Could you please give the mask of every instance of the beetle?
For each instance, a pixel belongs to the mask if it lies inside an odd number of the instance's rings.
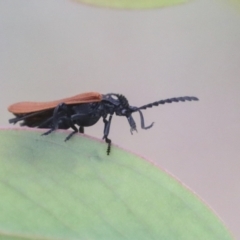
[[[8,111],[14,114],[15,118],[10,119],[8,122],[14,124],[22,120],[21,126],[44,128],[50,129],[41,135],[47,135],[58,129],[66,129],[71,128],[74,130],[66,137],[65,141],[69,140],[76,132],[84,133],[84,127],[95,125],[102,116],[104,124],[103,138],[107,144],[107,155],[110,155],[111,145],[111,141],[108,137],[110,130],[111,121],[114,113],[118,116],[122,116],[126,117],[130,126],[130,132],[137,131],[136,124],[131,114],[137,112],[140,114],[141,128],[146,130],[153,126],[154,122],[147,126],[145,126],[144,118],[141,110],[167,103],[190,101],[197,101],[199,98],[189,96],[166,99],[150,103],[140,107],[135,107],[130,105],[126,97],[121,94],[110,93],[108,94],[102,94],[95,92],[87,92],[68,98],[47,102],[21,102],[13,104],[8,107]]]

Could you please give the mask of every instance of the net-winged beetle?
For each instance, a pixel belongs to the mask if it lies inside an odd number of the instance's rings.
[[[152,127],[154,123],[152,123],[148,126],[145,126],[143,114],[142,114],[141,110],[153,107],[161,104],[184,101],[197,101],[199,98],[189,96],[173,98],[158,101],[139,107],[130,106],[126,97],[120,94],[108,93],[110,94],[102,94],[95,92],[89,92],[87,93],[79,94],[69,98],[48,102],[22,102],[16,103],[8,107],[9,112],[13,113],[16,117],[9,120],[9,122],[14,124],[22,120],[21,126],[24,126],[40,128],[49,128],[49,130],[42,135],[47,135],[58,129],[66,129],[71,128],[74,130],[66,137],[65,141],[69,140],[76,132],[84,133],[84,127],[88,127],[94,125],[102,116],[104,124],[104,134],[103,138],[108,145],[107,150],[107,154],[109,155],[111,148],[111,141],[108,137],[110,130],[111,121],[114,113],[119,116],[124,116],[127,118],[130,128],[131,133],[137,130],[135,122],[132,116],[132,113],[137,112],[140,114],[141,126],[142,129],[148,129]],[[79,129],[75,126],[79,126]]]

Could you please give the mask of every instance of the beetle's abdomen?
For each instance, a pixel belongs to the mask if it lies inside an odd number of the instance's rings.
[[[97,123],[97,121],[101,118],[100,107],[100,103],[85,103],[87,104],[82,104],[74,106],[72,109],[74,113],[71,117],[72,120],[74,124],[85,127],[91,126]]]

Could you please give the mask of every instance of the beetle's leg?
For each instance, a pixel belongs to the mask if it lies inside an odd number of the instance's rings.
[[[50,133],[54,131],[54,129],[50,129],[50,130],[42,134],[41,136],[49,135]]]
[[[58,122],[56,122],[54,126],[49,130],[46,132],[41,135],[43,136],[44,135],[48,135],[54,131],[58,129]],[[60,122],[60,119],[59,120]]]
[[[64,103],[59,104],[57,107],[56,106],[53,112],[53,116],[51,117],[52,121],[52,128],[48,131],[42,134],[43,135],[47,135],[56,130],[57,130],[60,122],[60,121],[64,120],[63,121],[68,123],[70,122],[67,122],[65,117],[63,117],[59,116],[59,115],[64,113],[69,114],[68,106]]]
[[[59,128],[59,125],[63,123],[67,123],[68,125],[67,124],[65,128],[62,129],[67,129],[72,126],[69,125],[69,122],[67,121],[66,120],[67,117],[59,117],[56,121],[55,119],[55,123],[50,130],[42,134],[43,135],[48,135]]]
[[[72,136],[78,132],[78,130],[76,126],[74,125],[69,117],[64,117],[62,118],[69,126],[70,127],[74,130],[74,131],[68,135],[65,139],[65,141],[69,140]]]
[[[78,130],[71,132],[65,139],[64,141],[66,142],[67,141],[75,134],[78,133]]]
[[[130,126],[131,127],[130,129],[131,135],[133,131],[137,131],[136,124],[132,116],[133,115],[129,115],[127,118]]]
[[[84,127],[82,126],[79,127],[79,132],[82,133],[84,133]]]
[[[80,113],[72,115],[71,116],[71,121],[76,121],[80,119],[85,116],[85,114],[81,114]],[[79,126],[79,131],[80,133],[84,133],[84,127],[83,126]]]
[[[25,116],[18,116],[14,118],[10,119],[9,118],[9,123],[16,124],[17,122],[25,119],[31,117],[38,115],[46,111],[44,110],[42,111],[36,112],[24,115]]]
[[[60,112],[67,114],[65,115],[70,116],[71,113],[69,112],[69,108],[67,104],[63,103],[61,103],[56,107],[55,108],[53,112],[53,125],[55,125],[58,121],[58,114],[62,113]]]
[[[105,139],[105,141],[108,145],[107,151],[107,155],[109,155],[111,150],[111,141],[108,137],[110,131],[110,127],[112,118],[112,116],[111,114],[108,120],[105,118],[107,117],[103,118],[104,126],[104,134],[103,139]]]
[[[42,134],[43,135],[48,135],[54,131],[58,129],[59,123],[61,122],[61,118],[57,118],[59,119],[52,120],[53,124],[50,130]]]
[[[154,123],[153,121],[149,126],[145,127],[144,118],[142,113],[139,109],[138,111],[140,115],[141,125],[142,130],[143,129],[148,129],[152,127]]]
[[[52,122],[52,117],[51,117],[46,120],[40,123],[37,127],[38,128],[46,128],[46,125],[47,127],[49,123]]]
[[[48,135],[54,131],[58,129],[58,123],[60,122],[60,118],[56,120],[53,120],[52,121],[53,123],[51,128],[49,128],[51,129],[41,135],[43,136],[44,135]],[[53,119],[53,117],[51,118]]]

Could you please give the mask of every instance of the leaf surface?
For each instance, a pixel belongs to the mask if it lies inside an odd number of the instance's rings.
[[[131,9],[144,9],[157,8],[175,5],[178,4],[188,2],[188,0],[73,0],[77,2],[78,2],[95,6],[106,7],[114,8]]]
[[[198,240],[231,240],[231,236],[222,223],[197,197],[177,181],[153,164],[133,154],[113,146],[110,156],[106,155],[106,143],[78,134],[68,141],[63,142],[69,131],[58,131],[48,136],[41,136],[42,131],[21,129],[1,129],[0,134],[0,239],[8,240],[31,239],[69,239],[116,240],[120,239],[139,240],[157,240],[161,239],[168,240]]]

